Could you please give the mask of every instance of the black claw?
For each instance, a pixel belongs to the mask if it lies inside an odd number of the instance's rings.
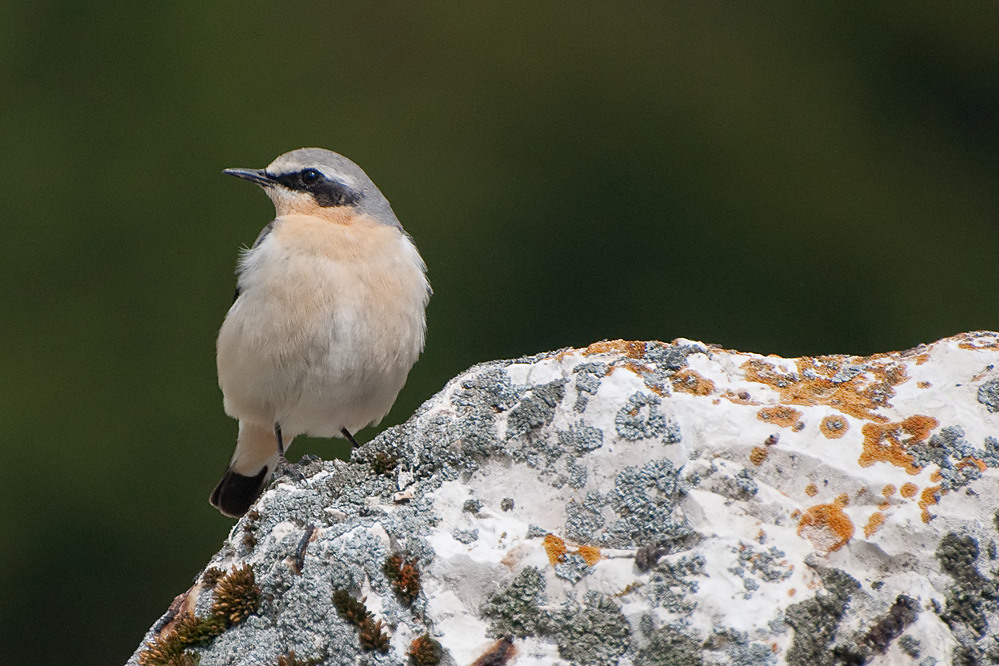
[[[275,480],[280,480],[286,478],[299,482],[303,481],[307,478],[301,469],[301,465],[289,462],[282,454],[279,460],[274,473]]]

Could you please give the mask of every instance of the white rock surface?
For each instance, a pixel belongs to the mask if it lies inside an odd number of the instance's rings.
[[[671,344],[613,341],[511,361],[481,364],[454,379],[403,425],[389,430],[355,453],[352,462],[310,463],[304,480],[280,479],[236,526],[210,567],[251,564],[264,597],[259,612],[200,648],[201,664],[273,664],[286,653],[331,664],[405,664],[412,639],[429,632],[444,648],[443,664],[470,664],[492,651],[494,664],[870,664],[999,663],[996,560],[999,495],[999,334],[976,331],[903,352],[863,357],[835,356],[789,359],[725,350],[681,339]],[[334,590],[346,590],[384,623],[391,642],[388,654],[361,649],[356,628],[340,618],[331,601]],[[412,605],[393,593],[383,569],[387,556],[400,552],[417,561],[423,588]],[[207,614],[213,594],[202,584],[188,592],[188,606]],[[315,526],[298,575],[293,560],[305,533]]]

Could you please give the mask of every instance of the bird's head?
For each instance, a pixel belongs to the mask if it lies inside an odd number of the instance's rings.
[[[342,223],[359,214],[366,214],[382,224],[401,227],[387,200],[360,167],[338,153],[319,148],[303,148],[280,155],[264,169],[230,168],[223,173],[256,183],[262,187],[274,204],[277,216],[301,214],[325,218]]]

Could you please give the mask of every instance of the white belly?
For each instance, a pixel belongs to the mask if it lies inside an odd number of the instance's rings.
[[[271,233],[241,261],[240,285],[242,292],[227,315],[218,337],[218,371],[227,415],[269,428],[278,422],[289,439],[294,435],[339,436],[342,427],[351,432],[378,421],[389,411],[423,345],[427,285],[420,258],[408,238],[394,227],[376,226],[342,227],[304,217],[280,218]]]

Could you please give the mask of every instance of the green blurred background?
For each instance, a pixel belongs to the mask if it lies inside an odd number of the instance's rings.
[[[864,353],[902,349],[966,330],[999,328],[997,202],[999,134],[999,4],[880,5],[876,3],[676,4],[667,8],[609,3],[213,3],[182,1],[167,3],[6,2],[0,8],[0,178],[3,208],[0,420],[6,467],[0,490],[0,664],[113,664],[124,662],[150,626],[216,550],[232,524],[206,503],[234,445],[235,423],[224,416],[215,377],[214,339],[231,299],[236,248],[251,242],[273,211],[257,188],[221,175],[226,166],[262,167],[280,152],[311,144],[336,149],[359,163],[386,194],[425,257],[434,287],[426,351],[385,425],[400,422],[451,377],[473,363],[617,337],[668,340],[681,336],[767,354]],[[344,454],[341,443],[300,439],[291,453]]]

